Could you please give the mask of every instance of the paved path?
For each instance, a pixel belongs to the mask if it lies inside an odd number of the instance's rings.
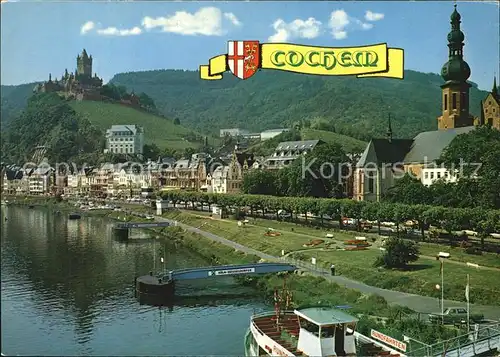
[[[411,294],[370,286],[360,282],[341,276],[332,276],[325,269],[314,268],[303,262],[285,258],[287,262],[293,263],[311,275],[319,276],[343,286],[368,294],[373,294],[381,296],[390,304],[396,304],[405,306],[415,311],[427,313],[432,312],[439,312],[440,308],[438,299],[429,297]],[[189,225],[172,220],[157,216],[157,220],[162,221],[166,221],[179,226],[188,231],[197,233],[207,238],[246,253],[255,255],[263,259],[275,261],[284,259],[261,252],[214,234]],[[472,313],[483,313],[486,319],[496,320],[500,320],[500,306],[490,306],[470,304]],[[451,307],[454,306],[465,306],[464,302],[445,300],[445,306]]]

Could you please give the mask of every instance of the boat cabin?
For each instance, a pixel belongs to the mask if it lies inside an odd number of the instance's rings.
[[[354,317],[338,309],[326,307],[315,307],[293,311],[298,317],[300,327],[297,347],[297,351],[308,356],[356,356],[356,348],[354,332],[356,324],[358,320]]]

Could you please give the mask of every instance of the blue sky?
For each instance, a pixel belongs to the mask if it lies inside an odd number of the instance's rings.
[[[115,73],[157,69],[197,69],[200,64],[206,64],[209,58],[226,52],[226,40],[258,40],[262,42],[278,41],[327,46],[355,46],[386,42],[391,47],[402,47],[405,51],[405,69],[438,73],[448,56],[446,36],[450,29],[449,17],[453,10],[452,2],[234,2],[75,2],[22,2],[2,2],[1,43],[1,84],[18,84],[48,79],[48,73],[60,76],[66,67],[72,72],[76,65],[76,56],[85,48],[94,58],[94,71],[107,82]],[[457,7],[462,16],[462,29],[465,34],[465,58],[472,70],[471,80],[477,83],[481,89],[491,89],[493,75],[499,73],[499,34],[498,3],[460,2]]]

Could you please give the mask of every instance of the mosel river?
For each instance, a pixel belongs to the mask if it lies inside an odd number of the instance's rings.
[[[200,297],[182,299],[171,308],[141,305],[134,295],[134,277],[148,273],[155,265],[160,266],[160,255],[165,255],[165,265],[169,269],[209,265],[194,252],[168,245],[164,247],[154,241],[152,233],[144,231],[134,231],[128,244],[113,239],[111,221],[95,217],[84,217],[80,220],[67,220],[67,214],[40,208],[30,209],[22,207],[1,206],[1,285],[2,353],[8,355],[229,355],[243,355],[243,337],[249,324],[250,315],[266,308],[256,292],[238,285],[230,277],[186,282],[179,289],[183,295]],[[237,297],[214,297],[213,294],[237,294]]]

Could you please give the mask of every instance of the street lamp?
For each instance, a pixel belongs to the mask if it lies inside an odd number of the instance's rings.
[[[437,288],[441,290],[441,308],[442,324],[444,324],[444,260],[449,258],[451,254],[444,252],[439,252],[438,257],[440,261],[441,267],[440,265],[441,285],[442,286],[436,285],[436,289]]]

